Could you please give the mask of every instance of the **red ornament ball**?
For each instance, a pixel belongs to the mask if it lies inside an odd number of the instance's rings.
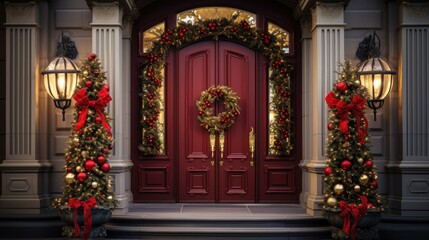
[[[85,84],[87,88],[88,88],[92,87],[92,83],[93,85],[92,81],[86,81],[86,83]]]
[[[103,90],[104,88],[107,92],[108,91],[110,90],[110,86],[106,84],[103,86]]]
[[[327,166],[324,171],[324,173],[327,177],[328,176],[332,174],[332,169],[328,166]]]
[[[365,164],[367,168],[372,168],[374,166],[373,161],[369,160],[365,162]]]
[[[377,181],[373,181],[372,183],[371,181],[371,186],[376,189],[378,186],[378,182]]]
[[[110,171],[110,165],[108,163],[104,163],[101,167],[102,171],[107,173],[108,172]]]
[[[95,121],[97,122],[95,123],[99,123],[98,124],[102,122],[102,121],[101,117],[96,117]]]
[[[367,208],[374,208],[374,205],[372,203],[368,203],[367,206]]]
[[[333,128],[333,124],[331,123],[329,123],[328,126],[327,126],[329,131],[331,131]]]
[[[336,86],[336,89],[340,92],[342,93],[347,90],[347,85],[346,83],[341,81],[342,82],[338,82]]]
[[[113,145],[111,143],[109,146],[108,144],[108,149],[111,150],[113,149]]]
[[[104,162],[105,162],[105,157],[103,156],[98,156],[97,160],[99,164],[100,162],[100,164]]]
[[[87,178],[87,174],[84,172],[79,172],[77,176],[77,178],[80,182],[84,182]]]
[[[84,164],[86,170],[89,171],[89,172],[93,170],[93,169],[96,165],[96,164],[95,162],[91,160],[87,160]]]
[[[67,170],[69,172],[73,169],[69,167],[65,170]]]
[[[347,170],[350,169],[350,168],[352,164],[349,160],[344,160],[343,162],[342,160],[341,166],[343,170]]]

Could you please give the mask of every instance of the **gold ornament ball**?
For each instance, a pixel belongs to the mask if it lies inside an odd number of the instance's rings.
[[[355,185],[354,187],[354,191],[357,193],[360,192],[361,188],[359,185]]]
[[[77,172],[81,172],[82,171],[82,167],[81,166],[77,166],[76,169]]]
[[[106,198],[110,200],[114,198],[110,195]]]
[[[74,138],[73,141],[75,143],[79,143],[79,138]]]
[[[361,84],[360,80],[358,79],[354,81],[354,86],[359,87]]]
[[[341,184],[336,184],[334,187],[334,192],[339,195],[343,193],[344,191],[344,186]]]
[[[73,183],[75,180],[75,174],[71,173],[67,173],[65,177],[65,181],[69,184]]]
[[[342,146],[343,148],[347,148],[351,145],[350,144],[349,142],[345,142]]]
[[[327,204],[332,207],[335,207],[337,204],[337,200],[333,197],[329,197],[327,200]]]
[[[358,158],[357,161],[360,165],[362,165],[364,161],[363,158]]]
[[[82,151],[81,154],[83,157],[87,157],[88,156],[88,152],[86,151]]]
[[[98,187],[98,183],[96,182],[92,182],[91,185],[92,188],[97,188]]]
[[[361,184],[362,185],[366,185],[368,183],[369,179],[370,178],[366,175],[364,174],[360,176],[359,181]]]

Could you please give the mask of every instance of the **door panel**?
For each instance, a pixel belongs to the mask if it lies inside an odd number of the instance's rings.
[[[178,135],[179,153],[179,201],[194,202],[215,202],[215,169],[210,163],[210,154],[209,137],[205,130],[199,126],[198,113],[195,103],[201,92],[203,90],[214,84],[215,49],[215,45],[208,42],[202,42],[185,48],[179,51],[178,58],[179,91],[178,115],[179,137]]]
[[[234,124],[225,131],[225,149],[223,166],[219,166],[219,202],[255,202],[255,167],[250,165],[249,139],[248,135],[252,127],[256,127],[255,122],[255,52],[243,46],[229,42],[219,42],[219,84],[229,86],[236,92],[239,97],[240,114],[236,119]],[[221,107],[220,111],[224,111]]]
[[[197,43],[182,49],[178,52],[179,100],[178,106],[179,148],[179,201],[184,202],[255,202],[255,167],[250,165],[249,143],[248,136],[251,127],[255,127],[255,52],[243,46],[228,42],[210,42]],[[215,165],[210,164],[211,158],[208,132],[199,125],[197,109],[195,103],[202,91],[213,85],[225,85],[231,87],[240,98],[239,105],[242,113],[236,118],[236,122],[225,131],[225,146],[222,160],[219,148],[219,139],[217,134],[215,157]],[[218,103],[215,108],[216,114],[224,110],[223,105]]]

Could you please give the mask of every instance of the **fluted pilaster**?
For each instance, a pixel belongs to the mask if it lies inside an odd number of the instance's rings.
[[[309,101],[308,110],[309,108],[308,116],[309,120],[308,124],[311,129],[311,135],[308,139],[310,144],[306,144],[304,151],[308,152],[311,161],[307,164],[308,172],[309,189],[307,201],[307,213],[311,215],[321,215],[321,208],[319,204],[323,198],[323,170],[325,166],[324,150],[327,134],[328,108],[324,100],[325,97],[332,87],[332,85],[338,77],[337,72],[342,68],[338,65],[344,61],[344,3],[326,3],[316,2],[312,9],[312,44],[313,60],[311,66],[313,66],[313,76],[308,90],[310,94],[306,100]]]
[[[0,166],[2,172],[2,195],[0,199],[0,212],[38,213],[45,210],[49,205],[47,177],[47,172],[51,165],[46,161],[40,160],[38,136],[39,131],[38,124],[39,100],[38,102],[39,84],[39,6],[35,2],[13,3],[6,2],[6,116],[6,147],[5,151],[6,159]]]

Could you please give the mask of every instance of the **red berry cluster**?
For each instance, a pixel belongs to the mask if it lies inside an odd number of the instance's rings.
[[[161,35],[161,42],[164,43],[168,43],[172,40],[171,35],[172,35],[172,31],[170,30],[165,33]]]
[[[151,65],[155,63],[156,61],[157,63],[158,58],[158,54],[154,53],[156,54],[149,54],[147,57],[149,61],[150,66]]]
[[[251,28],[249,23],[245,20],[241,20],[240,22],[240,26],[244,29],[246,30],[250,30]]]
[[[179,37],[183,38],[185,35],[189,30],[189,28],[185,26],[182,26],[179,33]]]
[[[234,25],[234,26],[230,28],[230,32],[236,33],[239,32],[239,28],[238,27]]]
[[[151,127],[155,126],[156,122],[158,119],[159,113],[155,113],[155,114],[146,120],[147,125]]]
[[[272,39],[271,35],[263,33],[261,33],[260,36],[262,43],[263,41],[265,45],[269,45],[271,43],[271,39]]]
[[[217,26],[218,26],[216,22],[209,22],[208,21],[207,26],[210,31],[216,31]]]
[[[276,59],[278,60],[272,61],[272,67],[274,67],[278,68],[282,66],[282,60],[280,59]]]
[[[199,30],[199,34],[202,35],[207,35],[207,32],[202,26]]]

